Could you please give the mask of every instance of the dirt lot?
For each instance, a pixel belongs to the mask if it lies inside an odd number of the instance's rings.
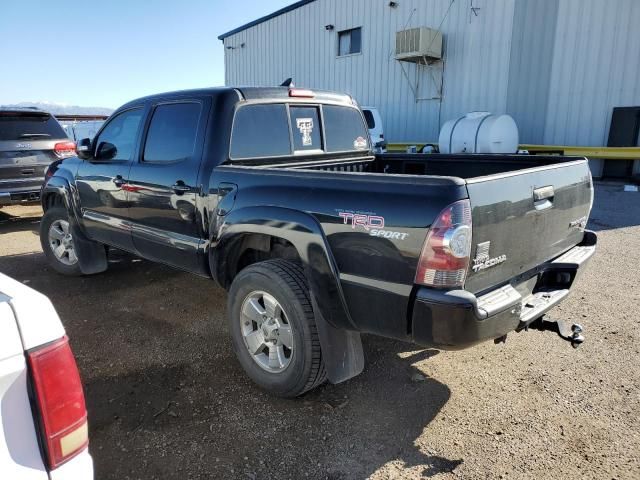
[[[247,380],[231,352],[225,319],[226,294],[210,281],[121,254],[114,255],[108,272],[94,277],[64,278],[46,266],[37,234],[41,212],[38,207],[15,207],[0,209],[0,270],[47,294],[57,308],[71,339],[85,384],[90,420],[91,449],[98,479],[171,479],[200,478],[276,479],[417,478],[640,478],[640,267],[640,193],[623,193],[621,185],[599,184],[590,227],[599,232],[599,252],[569,300],[551,313],[585,326],[587,343],[576,351],[550,333],[533,332],[510,335],[505,345],[485,344],[463,352],[439,352],[370,336],[363,338],[367,364],[364,374],[344,384],[325,386],[297,400],[280,400],[264,394]]]

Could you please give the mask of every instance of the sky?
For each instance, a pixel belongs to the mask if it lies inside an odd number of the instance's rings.
[[[293,0],[60,0],[0,0],[0,104],[28,101],[45,101],[73,105],[115,108],[136,97],[167,91],[224,84],[224,50],[217,36],[290,4]]]

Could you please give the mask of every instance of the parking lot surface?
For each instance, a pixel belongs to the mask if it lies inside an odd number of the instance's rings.
[[[623,192],[620,184],[598,184],[590,225],[599,235],[599,251],[570,297],[550,315],[585,326],[586,343],[577,351],[551,333],[532,332],[509,335],[506,344],[496,346],[490,342],[462,352],[441,352],[376,337],[364,336],[366,367],[362,375],[341,385],[326,385],[296,400],[276,399],[262,392],[247,379],[232,353],[225,317],[226,293],[208,280],[112,251],[109,271],[93,277],[65,278],[46,265],[37,234],[42,211],[37,207],[13,207],[0,209],[0,270],[51,297],[69,334],[83,378],[89,413],[91,446],[98,479],[157,479],[214,478],[262,479],[439,478],[640,478],[640,193]]]

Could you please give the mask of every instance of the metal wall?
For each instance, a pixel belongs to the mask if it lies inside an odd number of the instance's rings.
[[[471,13],[469,0],[401,0],[396,8],[390,8],[388,0],[319,0],[226,38],[225,46],[234,48],[225,50],[225,80],[227,85],[253,85],[280,84],[285,78],[292,77],[298,86],[344,91],[353,95],[360,104],[378,107],[384,120],[386,137],[398,141],[437,140],[440,123],[471,110],[486,110],[502,112],[506,109],[511,30],[514,0],[473,0],[478,16]],[[445,46],[444,93],[442,107],[439,100],[416,100],[412,88],[417,87],[419,97],[437,97],[442,69],[437,66],[430,73],[426,68],[404,63],[407,80],[400,64],[394,57],[396,31],[419,26],[438,28],[444,33]],[[337,31],[362,26],[362,54],[337,58]],[[329,24],[334,25],[334,31],[326,31],[324,27]]]
[[[444,122],[470,111],[481,110],[512,114],[518,122],[523,143],[605,145],[612,107],[640,104],[640,0],[399,0],[397,8],[390,8],[388,0],[318,0],[224,39],[225,51],[225,80],[227,85],[275,85],[292,76],[298,86],[349,92],[362,104],[378,107],[384,120],[387,140],[400,142],[437,140],[439,129]],[[444,35],[444,87],[442,99],[418,100],[437,96],[443,66],[427,68],[394,60],[395,31],[419,26],[440,29]],[[337,31],[362,26],[362,54],[337,58]],[[334,30],[326,31],[324,25],[334,25]]]
[[[592,145],[606,145],[613,107],[640,105],[640,0],[560,0],[555,46],[553,50],[552,72],[548,97],[547,117],[544,127],[544,143],[551,144]]]
[[[540,127],[545,124],[548,109],[547,105],[553,57],[550,53],[554,48],[557,25],[557,16],[559,0],[516,0],[514,15],[514,27],[512,32],[507,101],[507,112],[513,116],[519,128],[521,143],[544,144],[544,129]]]

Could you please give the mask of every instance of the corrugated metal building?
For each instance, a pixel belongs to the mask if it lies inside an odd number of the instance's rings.
[[[606,145],[613,106],[640,106],[640,0],[397,0],[305,0],[220,36],[225,46],[225,80],[227,85],[274,85],[291,76],[298,86],[344,91],[352,94],[360,104],[378,107],[385,124],[386,136],[389,141],[436,141],[442,123],[470,111],[481,110],[511,114],[519,125],[521,143],[589,145]],[[426,66],[395,60],[395,32],[418,27],[430,27],[443,33],[443,61]],[[339,32],[360,27],[359,53],[340,55]]]

